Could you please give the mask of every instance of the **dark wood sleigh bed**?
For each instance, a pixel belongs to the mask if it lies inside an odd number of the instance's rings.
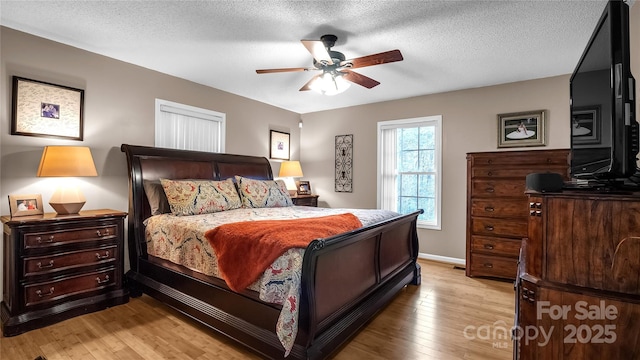
[[[282,306],[261,301],[249,291],[238,293],[230,290],[222,280],[207,276],[147,254],[144,221],[152,215],[143,185],[143,180],[174,179],[200,179],[223,180],[238,175],[251,178],[269,180],[274,178],[267,158],[177,150],[123,144],[121,150],[126,154],[129,178],[128,247],[131,267],[125,276],[132,296],[139,296],[144,293],[172,307],[212,329],[245,345],[266,358],[280,359],[284,357],[284,350],[274,330]],[[294,346],[287,359],[321,359],[329,357],[392,300],[405,285],[420,285],[420,268],[416,261],[418,250],[416,222],[421,210],[331,237],[312,241],[304,252],[299,310],[298,332]]]

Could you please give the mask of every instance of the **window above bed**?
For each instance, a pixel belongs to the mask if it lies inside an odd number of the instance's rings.
[[[155,113],[155,147],[223,153],[225,149],[225,132],[226,114],[210,110],[182,104],[156,98]]]

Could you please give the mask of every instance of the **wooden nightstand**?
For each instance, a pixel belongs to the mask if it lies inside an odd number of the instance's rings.
[[[312,194],[308,195],[304,195],[299,194],[291,196],[292,202],[293,200],[294,205],[301,206],[308,206],[317,207],[318,203],[318,199],[319,195]]]
[[[129,298],[128,290],[123,283],[124,235],[124,219],[128,213],[112,210],[91,210],[72,215],[59,215],[52,213],[41,215],[17,217],[2,216],[4,257],[3,266],[3,297],[0,309],[3,336],[11,336],[48,325],[76,316],[127,302]]]

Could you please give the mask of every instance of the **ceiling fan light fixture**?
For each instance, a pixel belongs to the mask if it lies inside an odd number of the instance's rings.
[[[337,74],[329,72],[325,72],[324,74],[319,77],[309,85],[309,88],[321,94],[330,96],[338,94],[343,92],[347,90],[350,86],[350,82],[343,78],[342,74]]]

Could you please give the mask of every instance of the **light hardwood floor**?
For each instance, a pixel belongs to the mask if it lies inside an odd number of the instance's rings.
[[[335,360],[360,359],[373,360],[406,359],[479,359],[496,360],[512,358],[512,343],[493,334],[495,329],[510,329],[513,325],[514,299],[512,283],[465,277],[464,272],[450,265],[420,260],[422,268],[422,286],[408,286],[362,331],[344,346],[335,356]],[[120,359],[124,360],[145,359],[259,359],[259,357],[239,345],[211,331],[151,298],[146,295],[133,299],[127,304],[74,318],[54,325],[9,338],[0,337],[0,360],[31,360],[43,355],[47,360],[66,359],[90,360],[95,359]]]

